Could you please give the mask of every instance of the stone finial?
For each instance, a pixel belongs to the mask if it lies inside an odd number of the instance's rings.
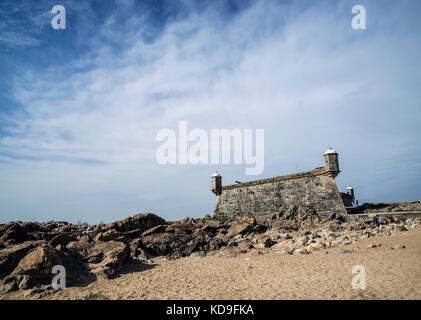
[[[217,172],[215,172],[211,177],[211,188],[212,192],[216,194],[216,195],[220,195],[222,191],[222,176]]]

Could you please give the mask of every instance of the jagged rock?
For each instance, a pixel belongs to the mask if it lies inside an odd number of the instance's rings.
[[[143,244],[147,247],[157,246],[161,244],[169,244],[174,241],[179,240],[180,240],[179,236],[178,236],[173,233],[167,232],[165,233],[155,233],[145,236],[144,235],[141,239]],[[187,239],[190,240],[190,237]],[[183,235],[186,236],[186,234]]]
[[[250,217],[247,216],[243,217],[241,221],[242,223],[246,223],[250,225],[251,226],[255,226],[256,224],[256,219],[254,217]]]
[[[153,255],[152,255],[146,250],[142,248],[137,248],[134,254],[134,255],[138,260],[142,260],[145,261],[150,259],[153,258]]]
[[[88,254],[88,261],[93,262],[89,264],[90,272],[99,277],[111,278],[120,268],[124,263],[128,262],[130,255],[130,249],[128,245],[122,242],[115,241],[111,241],[95,243],[92,247],[89,248],[87,252]]]
[[[50,241],[50,245],[54,247],[55,247],[58,245],[66,246],[69,242],[78,240],[77,239],[76,236],[63,233],[65,234],[60,234],[56,236]]]
[[[279,235],[279,239],[287,240],[292,238],[290,234],[288,233],[282,233]]]
[[[238,243],[238,247],[241,251],[245,252],[248,251],[253,248],[253,243],[248,239],[244,239],[244,240]]]
[[[276,253],[283,254],[292,254],[293,252],[293,250],[285,248],[282,248],[278,250],[273,251]]]
[[[52,270],[53,266],[58,265],[64,265],[62,257],[58,251],[51,247],[47,246],[39,246],[31,251],[20,261],[18,265],[14,270],[11,275],[27,275],[36,280],[42,283],[50,283],[53,277],[52,274]]]
[[[405,247],[405,245],[401,244],[397,244],[393,247],[391,248],[395,250],[401,249],[404,249]]]
[[[269,227],[261,224],[257,224],[252,228],[252,232],[255,233],[263,233],[267,231],[268,228]]]
[[[223,241],[221,242],[226,242],[226,243],[231,239],[226,235],[228,234],[225,234],[221,232],[221,233],[216,234],[214,238],[214,239],[219,240]]]
[[[336,247],[340,245],[341,243],[341,241],[335,240],[336,241],[331,241],[330,244],[331,247]]]
[[[97,293],[91,292],[81,298],[81,300],[109,300],[109,298],[101,293]]]
[[[275,244],[271,247],[271,250],[276,251],[285,249],[286,243],[286,241],[282,241],[284,242],[280,242]]]
[[[281,219],[288,219],[292,217],[295,213],[297,209],[295,206],[291,206],[289,207],[284,211],[286,212],[282,212],[280,216]]]
[[[91,236],[90,236],[86,234],[82,235],[80,235],[75,238],[77,239],[72,241],[77,241],[88,242],[92,240]]]
[[[29,241],[21,244],[17,244],[0,250],[0,278],[3,278],[4,276],[9,274],[16,268],[22,258],[23,258],[27,255],[29,251],[44,242],[42,241]]]
[[[62,233],[67,233],[72,231],[72,228],[70,226],[66,225],[66,226],[59,227],[57,230],[57,232]]]
[[[230,227],[228,230],[227,236],[230,237],[235,236],[239,234],[244,234],[250,231],[251,229],[251,225],[248,223],[239,223],[241,224],[236,224]]]
[[[213,232],[217,231],[218,229],[222,227],[222,226],[221,222],[217,221],[207,221],[206,220],[205,225],[203,228],[204,231],[208,231]]]
[[[138,214],[132,217],[129,217],[123,220],[111,223],[103,227],[103,231],[106,231],[110,229],[114,229],[120,232],[124,232],[132,230],[142,230],[142,232],[158,225],[166,224],[165,220],[154,214],[150,213],[145,213],[143,214]]]
[[[183,219],[182,221],[170,225],[166,228],[166,232],[171,232],[175,234],[183,234],[187,233],[189,234],[193,232],[196,228],[198,226],[195,226],[194,221],[195,220],[189,219]]]
[[[118,232],[114,229],[110,229],[108,230],[100,233],[95,236],[94,241],[109,241],[117,239],[120,236]]]
[[[111,256],[115,256],[119,257],[122,262],[126,262],[128,260],[130,253],[130,249],[128,245],[122,242],[110,240],[105,242],[72,242],[68,244],[67,248],[72,250],[78,253],[86,259],[90,263],[98,263],[102,261],[105,257]]]
[[[27,275],[10,275],[6,277],[0,282],[0,293],[8,293],[13,291],[30,289],[37,285],[39,285],[39,283],[34,280],[34,279]]]
[[[191,252],[190,257],[202,258],[206,256],[206,252],[202,251],[196,251],[192,253]]]
[[[401,225],[397,225],[399,226],[396,226],[396,230],[398,231],[405,232],[403,231],[408,231],[408,230],[405,226]]]
[[[298,248],[300,249],[295,249],[293,252],[293,254],[309,254],[309,252],[304,248]]]
[[[223,246],[227,244],[228,243],[223,240],[215,237],[209,241],[209,250],[211,251],[218,250]]]
[[[320,240],[318,241],[310,242],[309,245],[312,249],[320,249],[324,247],[324,242]]]
[[[213,250],[217,248],[209,245],[211,237],[205,232],[197,232],[193,234],[190,234],[183,232],[178,233],[166,232],[164,233],[154,233],[141,238],[142,243],[146,249],[155,255],[163,255],[170,254],[175,257],[188,256],[194,251]],[[213,242],[213,245],[217,246],[218,242]]]
[[[281,212],[279,212],[274,214],[271,216],[272,221],[273,220],[279,220],[281,216]]]
[[[93,242],[91,242],[79,240],[80,241],[73,241],[71,242],[66,246],[68,249],[78,253],[85,258],[88,258],[89,254],[90,256],[91,248],[96,244]]]
[[[341,222],[338,220],[334,220],[326,222],[327,226],[328,226],[329,230],[334,232],[338,231],[342,229],[342,222]]]
[[[146,236],[150,235],[154,233],[164,233],[166,230],[168,226],[166,225],[160,225],[153,227],[147,230],[142,233],[142,236]]]
[[[276,241],[280,239],[281,237],[280,233],[277,229],[273,228],[269,228],[264,234],[264,235],[268,236],[273,240],[271,241]]]
[[[271,239],[271,238],[267,236],[264,236],[257,239],[257,248],[267,248],[271,247],[274,243]]]
[[[316,233],[312,233],[309,235],[309,239],[313,239],[320,238],[320,235]]]
[[[43,227],[36,223],[30,222],[20,222],[19,224],[27,233],[44,232],[45,232],[45,229]]]
[[[30,234],[22,227],[17,223],[14,222],[6,225],[1,229],[5,229],[3,234],[0,238],[0,241],[14,240],[18,242],[19,243],[25,242],[26,241],[37,240],[35,237]]]
[[[143,232],[144,231],[140,229],[138,230],[134,229],[136,230],[125,231],[127,232],[120,232],[121,236],[127,239],[133,239],[137,238],[141,236]]]
[[[229,246],[231,247],[224,247],[220,249],[220,255],[224,257],[232,257],[237,255],[241,253],[242,251],[239,247],[233,246]]]

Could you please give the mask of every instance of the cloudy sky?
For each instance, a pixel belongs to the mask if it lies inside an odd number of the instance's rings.
[[[331,146],[339,153],[341,173],[336,179],[340,191],[352,184],[360,202],[404,201],[421,199],[421,58],[421,4],[419,0],[385,1],[345,0],[341,1],[287,0],[269,1],[221,0],[199,1],[176,0],[28,1],[2,0],[0,8],[0,223],[13,220],[34,221],[54,220],[108,222],[142,212],[154,212],[168,220],[202,216],[213,211],[215,198],[210,189],[210,176],[216,170],[222,173],[224,184],[306,171],[323,165],[323,152]],[[187,120],[189,129],[235,128],[265,129],[265,168],[260,176],[245,176],[245,165],[159,165],[154,156],[160,144],[155,138],[159,129],[166,128],[177,130],[179,120]],[[355,30],[351,28],[352,7],[357,4],[365,5],[367,13],[367,30]],[[66,30],[53,30],[51,9],[56,3],[66,7]]]

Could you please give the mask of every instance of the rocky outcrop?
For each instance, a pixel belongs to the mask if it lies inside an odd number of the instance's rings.
[[[0,292],[36,288],[37,293],[44,286],[50,285],[53,277],[52,266],[63,265],[66,271],[66,284],[70,285],[92,281],[99,277],[108,278],[113,277],[125,263],[144,263],[157,256],[173,259],[186,256],[203,257],[210,255],[229,257],[241,254],[262,254],[266,252],[301,255],[320,251],[325,254],[332,250],[342,253],[354,253],[353,244],[360,240],[406,232],[419,224],[420,220],[398,220],[386,225],[375,226],[369,221],[323,221],[311,210],[304,210],[298,207],[292,207],[283,212],[263,218],[244,217],[236,221],[223,222],[211,219],[197,219],[187,218],[180,221],[168,222],[152,213],[140,214],[103,226],[73,225],[62,222],[50,222],[42,224],[16,222],[0,226]],[[370,250],[382,245],[377,243],[369,246]],[[394,249],[402,249],[402,244]]]
[[[12,223],[7,225],[6,225],[1,228],[0,233],[2,236],[0,237],[0,241],[5,241],[12,240],[16,242],[17,243],[21,243],[26,241],[35,240],[37,239],[23,227],[18,223]]]
[[[142,214],[138,214],[132,217],[129,217],[123,220],[122,220],[108,224],[103,227],[103,232],[110,229],[114,229],[120,232],[125,232],[135,230],[141,232],[151,228],[159,225],[166,224],[165,220],[154,214],[150,213],[146,213]]]
[[[389,212],[393,212],[397,213],[402,212],[421,211],[421,201],[411,201],[407,202],[401,202],[379,203],[365,203],[359,206],[352,209],[352,213],[374,213]]]
[[[60,253],[55,249],[51,247],[47,246],[39,246],[28,253],[19,263],[11,275],[26,275],[40,282],[47,281],[51,278],[51,271],[54,265],[63,265],[63,259]]]
[[[122,242],[112,241],[106,241],[108,242],[96,243],[91,247],[87,251],[88,254],[86,258],[91,262],[88,267],[90,272],[97,277],[109,278],[113,276],[121,267],[125,263],[129,261],[130,255],[130,249],[128,245]]]
[[[41,241],[30,241],[20,244],[12,245],[9,247],[0,250],[0,278],[2,278],[6,275],[10,274],[17,266],[21,260],[28,254],[30,250],[44,242]]]

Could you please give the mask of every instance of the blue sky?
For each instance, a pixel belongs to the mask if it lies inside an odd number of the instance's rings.
[[[215,197],[210,191],[210,175],[216,170],[222,173],[224,184],[309,170],[323,165],[323,152],[332,145],[339,153],[341,173],[336,180],[340,191],[352,184],[359,202],[404,201],[421,199],[421,152],[420,143],[421,95],[419,87],[421,82],[421,2],[416,0],[388,1],[328,1],[293,0],[283,1],[189,1],[185,0],[151,1],[118,0],[86,1],[14,1],[2,0],[0,8],[0,223],[13,220],[34,221],[57,220],[97,222],[109,222],[141,212],[154,212],[168,220],[202,216],[213,211]],[[244,165],[182,165],[160,166],[155,159],[157,130],[177,127],[179,120],[187,120],[190,128],[248,128],[265,130],[265,170],[259,177],[244,176]],[[365,5],[367,12],[367,30],[353,30],[351,8],[357,4]],[[51,7],[61,3],[66,9],[66,30],[53,30]]]

